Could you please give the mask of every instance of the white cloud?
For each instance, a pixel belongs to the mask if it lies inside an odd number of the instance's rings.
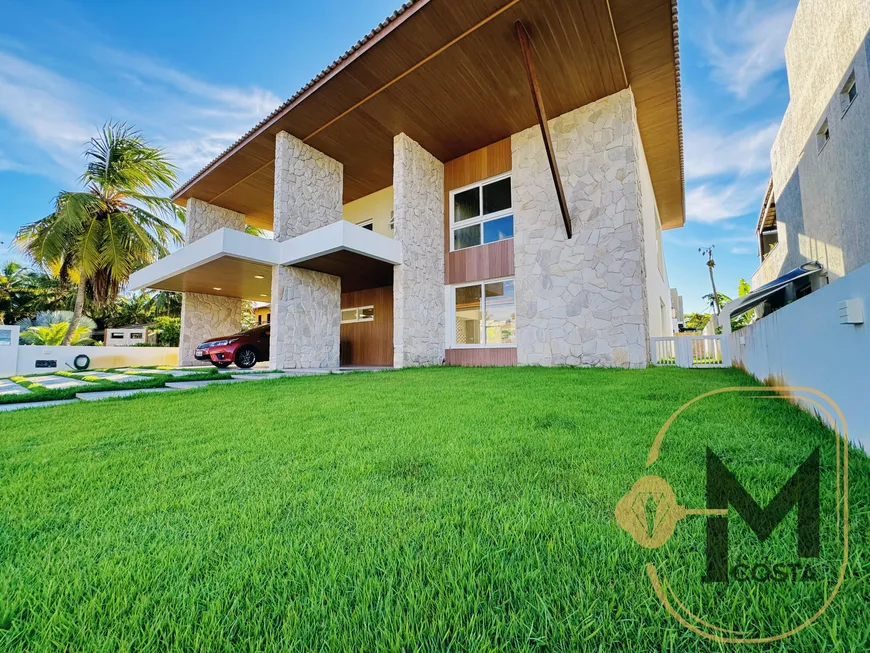
[[[742,175],[760,172],[770,172],[770,152],[779,128],[779,122],[751,125],[734,133],[726,134],[713,129],[689,129],[685,135],[686,151],[686,174],[688,179],[699,179],[727,173],[735,173]]]
[[[281,103],[277,96],[261,88],[240,88],[209,83],[141,56],[99,49],[93,59],[95,65],[88,73],[107,81],[105,88],[96,88],[72,76],[65,76],[54,70],[28,60],[18,53],[0,51],[0,123],[11,136],[4,144],[5,152],[0,152],[0,168],[36,170],[65,184],[72,183],[82,170],[82,152],[87,141],[104,122],[111,120],[125,121],[138,127],[152,143],[166,148],[171,159],[180,169],[181,181],[195,172]]]
[[[709,184],[704,184],[694,187],[686,193],[687,218],[692,221],[703,223],[714,223],[752,213],[760,207],[761,198],[766,186],[766,182],[760,184],[746,183],[739,181],[727,185]]]
[[[729,252],[736,255],[757,255],[757,251],[749,247],[732,247]]]
[[[0,114],[15,130],[38,147],[53,163],[71,171],[76,169],[76,158],[80,156],[83,144],[90,136],[92,131],[80,108],[87,100],[81,89],[47,69],[31,64],[15,56],[0,51]]]
[[[713,79],[722,84],[738,99],[745,100],[774,74],[784,67],[784,48],[797,6],[797,0],[734,0],[727,2],[720,0],[704,0],[708,28],[700,37],[700,44],[713,70]]]

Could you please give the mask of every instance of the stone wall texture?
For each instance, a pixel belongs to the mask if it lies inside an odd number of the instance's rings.
[[[334,368],[339,367],[340,311],[341,281],[339,277],[288,266],[274,266],[273,271],[271,297],[272,326],[270,340],[270,366],[275,369]],[[285,132],[280,132],[276,139],[274,218],[275,240],[283,241],[342,220],[343,165]]]
[[[238,298],[183,292],[179,354],[179,364],[184,366],[207,364],[194,360],[194,350],[202,341],[210,338],[237,333],[241,329],[242,309],[242,300]]]
[[[641,198],[637,170],[637,135],[633,95],[627,90],[550,120],[550,127],[575,235],[567,240],[539,127],[534,127],[512,136],[512,196],[515,213],[515,264],[516,269],[518,364],[523,365],[553,365],[643,367],[648,364],[648,324]]]
[[[185,243],[189,244],[222,228],[228,228],[244,232],[246,224],[245,215],[193,198],[187,201],[185,232]]]
[[[444,165],[405,134],[400,134],[394,138],[394,161],[393,178],[394,200],[394,238],[403,244],[403,263],[394,269],[394,367],[437,365],[443,363],[445,344],[444,237]]]
[[[281,370],[307,368],[335,368],[339,367],[341,282],[339,277],[288,266],[276,266],[272,280],[272,325],[270,339],[270,367]]]
[[[343,165],[304,143],[300,139],[281,131],[276,138],[274,217],[274,236],[277,241],[282,241],[328,225],[342,219]]]

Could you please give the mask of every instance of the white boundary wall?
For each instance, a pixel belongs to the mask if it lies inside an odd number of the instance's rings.
[[[849,440],[870,450],[870,324],[841,324],[840,319],[840,303],[846,300],[861,299],[865,321],[870,316],[870,265],[865,265],[806,297],[798,300],[730,336],[731,353],[734,365],[741,365],[759,380],[785,385],[811,388],[827,395],[838,405],[845,415],[849,430]]]
[[[178,347],[148,347],[48,346],[21,345],[0,348],[0,377],[36,374],[40,373],[49,374],[59,371],[75,371],[73,364],[74,357],[84,354],[90,358],[89,369],[135,366],[177,365]],[[57,367],[36,367],[36,361],[54,361]]]

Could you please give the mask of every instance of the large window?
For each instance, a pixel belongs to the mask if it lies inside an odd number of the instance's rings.
[[[454,315],[454,332],[451,346],[463,347],[498,346],[514,346],[516,342],[515,298],[514,280],[490,281],[452,288],[452,308]]]
[[[509,175],[502,175],[450,192],[451,234],[451,250],[458,250],[511,238],[514,234],[514,222],[511,199],[511,184]]]

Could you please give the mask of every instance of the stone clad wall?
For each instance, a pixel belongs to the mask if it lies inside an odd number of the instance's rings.
[[[515,216],[515,264],[516,270],[518,363],[522,365],[555,365],[643,367],[648,364],[648,317],[642,223],[638,177],[634,100],[629,89],[550,120],[550,127],[574,231],[573,239],[567,240],[540,131],[537,126],[512,136],[512,191]]]
[[[242,300],[238,298],[192,293],[183,293],[181,320],[181,328],[179,348],[179,364],[183,366],[206,364],[195,360],[194,351],[198,344],[209,338],[237,333],[241,329],[242,307]]]
[[[222,228],[229,228],[244,232],[246,224],[245,215],[193,198],[187,201],[185,232],[185,244],[189,244]]]
[[[282,241],[328,225],[342,219],[343,165],[304,143],[300,139],[281,131],[276,138],[274,220],[274,240]]]
[[[272,278],[271,301],[272,325],[270,339],[270,367],[277,369],[321,368],[337,368],[339,364],[341,281],[339,277],[288,266],[274,266]],[[276,240],[283,241],[342,220],[343,165],[285,132],[280,132],[276,140],[274,216],[274,234]]]
[[[395,239],[403,244],[403,263],[394,269],[394,367],[438,365],[444,360],[445,338],[444,239],[444,165],[405,134],[400,134],[394,138],[394,163],[393,174]]]
[[[339,277],[288,266],[277,266],[272,281],[272,323],[270,341],[270,366],[277,369],[320,368],[337,368],[339,364],[340,326],[340,301],[341,285]]]
[[[241,329],[242,307],[242,299],[184,292],[182,298],[182,305],[179,358],[179,365],[189,365],[202,364],[194,360],[193,352],[197,345],[204,340],[211,337],[236,333]],[[222,228],[229,228],[244,232],[246,223],[245,215],[191,197],[187,203],[185,230],[185,244],[189,244]]]

